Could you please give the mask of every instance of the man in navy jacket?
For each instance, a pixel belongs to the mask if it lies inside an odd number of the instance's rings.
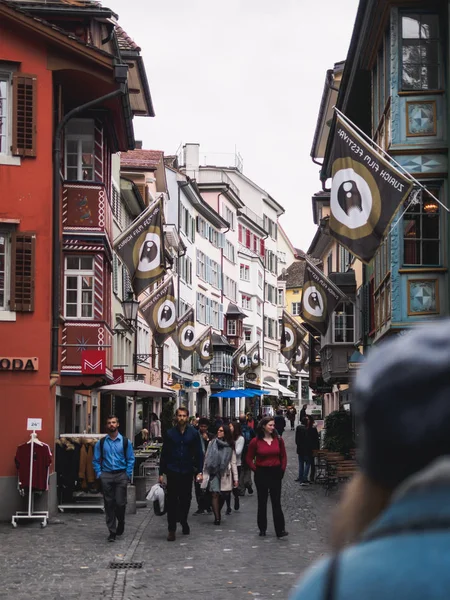
[[[179,407],[176,412],[177,425],[166,432],[161,453],[159,474],[161,484],[164,480],[163,476],[165,473],[167,480],[167,497],[168,541],[175,541],[176,524],[178,514],[183,534],[189,535],[190,529],[187,520],[191,504],[193,476],[196,472],[200,480],[203,467],[203,454],[201,440],[197,430],[188,424],[189,413],[186,407]]]

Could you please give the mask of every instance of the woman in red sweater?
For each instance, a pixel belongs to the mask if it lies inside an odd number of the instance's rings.
[[[255,484],[257,489],[258,505],[257,521],[260,536],[265,536],[267,527],[267,505],[269,493],[271,500],[274,524],[277,537],[281,538],[289,535],[285,530],[285,521],[281,505],[281,484],[287,464],[287,457],[284,442],[277,434],[273,417],[264,417],[257,426],[257,437],[252,439],[249,445],[246,458],[248,466],[255,472]]]

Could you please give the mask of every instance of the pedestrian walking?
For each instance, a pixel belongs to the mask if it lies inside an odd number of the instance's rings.
[[[287,416],[291,426],[291,431],[294,431],[295,429],[295,420],[297,412],[294,406],[290,406],[287,411]]]
[[[297,451],[299,468],[298,473],[298,477],[295,481],[299,482],[303,486],[308,486],[310,482],[308,477],[313,457],[313,451],[315,450],[318,443],[318,434],[317,429],[313,427],[312,421],[306,416],[296,429],[295,439]]]
[[[242,454],[244,447],[245,441],[241,431],[241,427],[239,422],[231,422],[229,426],[235,446],[236,459],[236,463],[238,475],[238,482],[240,478],[242,466]],[[240,507],[239,495],[240,493],[239,487],[233,487],[234,505],[234,510],[237,511]],[[231,497],[229,494],[226,498],[226,502],[227,508],[226,513],[227,515],[231,514]]]
[[[267,528],[267,503],[270,494],[275,531],[278,538],[286,537],[288,533],[285,529],[285,520],[281,505],[281,493],[282,481],[287,464],[287,456],[283,439],[276,434],[274,417],[264,417],[259,424],[256,437],[250,443],[246,458],[248,466],[255,472],[255,482],[258,499],[258,505],[257,522],[260,536],[265,536]]]
[[[278,409],[274,418],[275,428],[278,433],[278,434],[281,438],[283,434],[286,426],[286,422],[282,409]]]
[[[250,494],[253,494],[252,477],[252,469],[247,465],[246,456],[250,442],[255,436],[254,430],[248,425],[246,415],[242,413],[239,418],[239,421],[241,429],[241,433],[244,439],[244,446],[241,457],[241,471],[239,481],[239,486],[238,490],[240,496],[244,496],[246,491]]]
[[[304,419],[305,419],[307,415],[306,414],[307,404],[304,404],[300,412],[299,419],[299,423],[302,423]]]
[[[156,414],[157,413],[151,413],[150,420],[150,433],[151,437],[153,440],[161,438],[161,422]]]
[[[312,454],[310,468],[309,481],[314,484],[316,472],[316,460],[317,452],[320,448],[320,442],[319,433],[314,418],[310,415],[306,415],[310,423],[310,431],[312,450]]]
[[[449,369],[450,347],[450,320],[440,320],[436,325],[419,327],[403,336],[386,342],[372,350],[357,376],[353,389],[354,408],[360,434],[359,471],[346,488],[339,509],[333,520],[332,541],[332,555],[308,570],[290,600],[357,600],[364,598],[391,600],[442,600],[449,597],[450,581],[450,562],[448,550],[450,546],[450,384]]]
[[[221,522],[221,510],[226,500],[227,495],[230,496],[232,488],[238,486],[238,475],[236,463],[236,456],[232,434],[228,425],[222,425],[218,427],[217,435],[210,443],[208,447],[204,462],[202,487],[209,487],[212,497],[212,507],[215,519],[214,524],[219,526]]]
[[[128,439],[119,433],[119,419],[114,415],[107,417],[106,426],[108,434],[97,442],[94,448],[94,454],[92,462],[97,479],[100,479],[104,501],[107,528],[109,532],[108,541],[113,542],[124,533],[125,523],[125,513],[127,501],[127,486],[132,477],[135,459],[132,445]]]
[[[185,536],[190,534],[190,528],[187,521],[191,503],[193,478],[195,473],[200,481],[203,465],[203,455],[200,436],[197,430],[188,424],[189,413],[187,407],[179,407],[176,411],[176,426],[168,430],[164,438],[160,459],[159,480],[162,485],[165,474],[167,481],[167,510],[168,532],[167,541],[175,541],[176,536],[177,518],[182,526],[182,532]]]
[[[195,484],[195,489],[197,504],[197,510],[193,514],[197,516],[202,515],[206,513],[211,514],[211,495],[209,491],[201,489],[201,483],[196,477]],[[209,422],[208,418],[199,418],[198,429],[202,446],[203,456],[205,456],[210,441],[214,436],[208,432]]]

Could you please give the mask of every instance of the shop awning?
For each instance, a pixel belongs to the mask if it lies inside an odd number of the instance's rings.
[[[264,382],[264,386],[277,391],[284,397],[291,398],[295,398],[296,396],[294,393],[287,388],[278,383],[272,382]]]
[[[270,392],[266,390],[241,389],[236,389],[234,390],[225,390],[212,394],[211,393],[211,397],[226,398],[233,398],[248,397],[261,396],[264,394],[270,394]]]
[[[142,398],[149,397],[173,397],[176,395],[174,391],[156,387],[137,381],[127,381],[127,382],[103,386],[97,389],[97,391],[108,393],[121,396],[133,396]]]

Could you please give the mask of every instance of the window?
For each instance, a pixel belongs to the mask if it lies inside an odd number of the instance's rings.
[[[425,193],[423,193],[422,202],[409,207],[403,218],[404,254],[403,261],[405,265],[440,265],[441,261],[440,250],[440,212],[438,203]],[[437,198],[439,193],[438,189],[430,187],[430,190]]]
[[[223,324],[220,322],[219,317],[219,305],[218,301],[210,300],[211,313],[211,317],[210,324],[211,324],[213,328],[217,329],[222,330]]]
[[[245,328],[244,331],[244,338],[245,342],[252,342],[252,329],[250,328]]]
[[[222,215],[227,222],[228,222],[230,226],[230,230],[234,230],[234,214],[232,210],[227,206],[224,203],[222,206]]]
[[[333,318],[333,342],[336,343],[348,343],[346,344],[354,343],[354,304],[350,302],[348,303],[341,303],[336,307]]]
[[[258,287],[261,289],[263,289],[263,276],[261,272],[259,270],[258,273]]]
[[[13,157],[36,157],[36,101],[37,79],[35,75],[29,75],[18,72],[13,72],[14,68],[8,64],[4,66],[0,63],[0,164],[20,164],[19,159]]]
[[[241,296],[241,300],[242,308],[249,310],[253,309],[252,308],[252,297],[248,295],[242,294]]]
[[[240,266],[240,279],[246,281],[250,281],[250,267],[241,263]]]
[[[266,249],[265,254],[265,268],[271,272],[275,274],[277,274],[278,263],[278,259],[274,252],[271,251]]]
[[[66,127],[65,150],[65,178],[70,181],[95,181],[94,128],[94,121],[91,119],[72,119]]]
[[[284,289],[282,288],[278,288],[277,293],[277,302],[278,306],[284,306]]]
[[[112,206],[111,206],[114,217],[116,218],[120,226],[122,226],[122,208],[120,194],[119,190],[114,183],[112,186]]]
[[[277,320],[271,318],[265,317],[264,318],[264,332],[265,336],[271,339],[275,339],[276,338],[278,333],[277,328],[278,330],[278,324]]]
[[[350,268],[353,256],[352,255],[344,246],[340,245],[339,246],[339,271],[343,272],[347,272]]]
[[[263,215],[263,226],[264,228],[272,239],[277,240],[277,224],[266,215]]]
[[[232,356],[231,354],[227,354],[224,352],[219,351],[215,351],[211,363],[211,372],[218,373],[223,373],[232,374],[233,371]]]
[[[11,236],[10,232],[0,230],[0,311],[9,311],[10,290],[11,268]]]
[[[233,244],[230,241],[226,240],[224,250],[224,255],[228,260],[234,264],[235,264],[235,248]]]
[[[279,263],[286,264],[286,253],[281,251],[279,251],[277,253]]]
[[[262,310],[262,303],[261,301],[257,299],[257,303],[256,301],[257,307],[257,313],[260,317],[261,316]]]
[[[403,14],[401,22],[402,34],[402,90],[422,90],[437,89],[441,88],[440,77],[440,53],[439,30],[439,18],[437,14],[415,13]]]
[[[191,215],[189,211],[186,207],[182,205],[180,213],[180,229],[184,234],[191,242],[195,242],[195,234],[196,224],[195,220]]]
[[[204,253],[199,250],[197,250],[197,268],[196,272],[198,277],[205,281],[207,280],[206,271],[206,258],[204,254]]]
[[[276,300],[276,288],[270,284],[266,284],[266,288],[265,292],[266,292],[265,296],[265,300],[271,303],[275,304]]]
[[[65,272],[65,316],[69,318],[86,319],[93,319],[94,283],[93,258],[86,256],[81,257],[73,256],[66,257]]]
[[[300,316],[301,304],[301,302],[292,302],[292,315],[296,316]]]
[[[179,258],[179,271],[180,279],[189,285],[192,285],[192,261],[188,256],[184,255]]]
[[[235,319],[231,320],[228,320],[227,323],[227,335],[230,336],[236,336],[237,334],[237,323]]]
[[[227,276],[224,276],[224,295],[230,299],[234,301],[236,301],[237,297],[237,284],[234,280]]]
[[[196,315],[197,321],[203,324],[206,324],[206,297],[202,294],[197,292],[197,298]]]

